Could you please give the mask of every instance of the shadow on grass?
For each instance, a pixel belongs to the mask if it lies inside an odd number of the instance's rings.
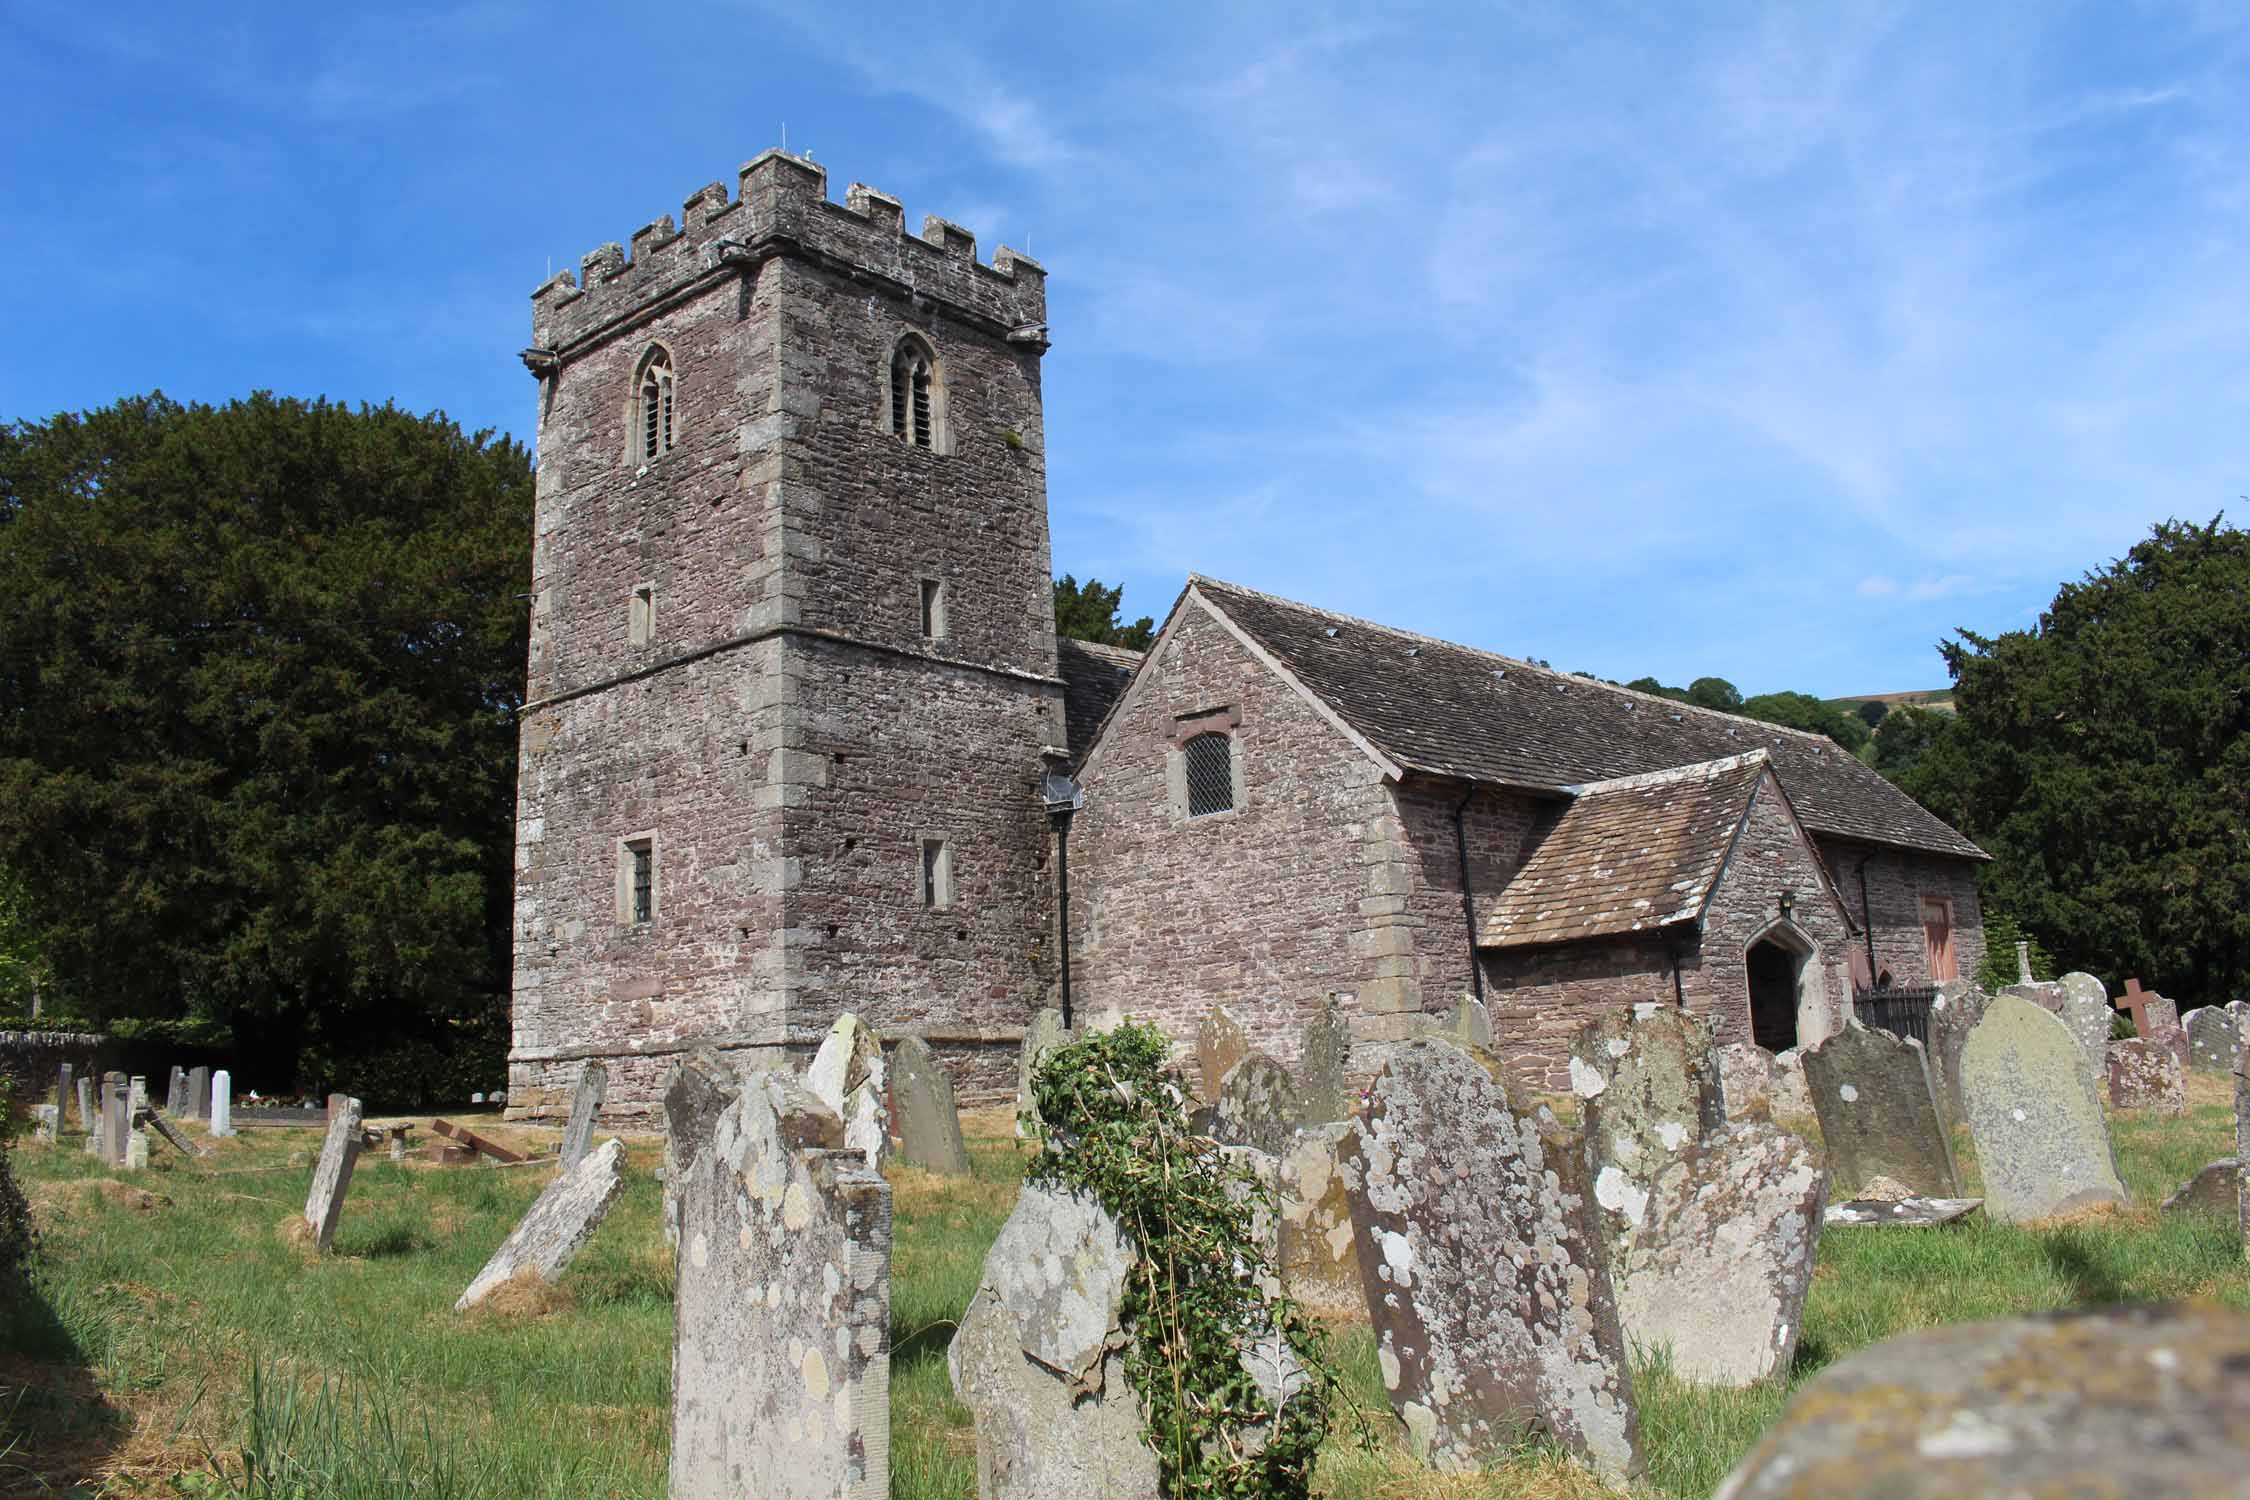
[[[393,1222],[376,1226],[363,1235],[343,1237],[337,1249],[347,1255],[375,1259],[403,1257],[432,1247],[432,1243],[417,1223]]]
[[[891,1362],[894,1378],[911,1367],[933,1360],[941,1363],[946,1359],[950,1346],[959,1326],[955,1320],[943,1320],[922,1324],[909,1330],[894,1322],[891,1332],[892,1345]]]
[[[90,1479],[133,1433],[132,1419],[102,1396],[91,1358],[40,1288],[14,1277],[0,1278],[0,1435],[0,1496],[73,1493],[73,1486]]]
[[[2099,1248],[2085,1233],[2071,1226],[2039,1235],[2038,1248],[2050,1271],[2068,1285],[2071,1302],[2081,1305],[2107,1305],[2131,1300],[2128,1290]]]

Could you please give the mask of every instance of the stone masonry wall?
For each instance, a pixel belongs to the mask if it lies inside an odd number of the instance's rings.
[[[1817,843],[1845,906],[1873,936],[1875,970],[1889,970],[1901,985],[1931,984],[1926,937],[1919,917],[1921,896],[1947,897],[1952,903],[1957,977],[1971,980],[1986,957],[1975,863],[1966,861],[1824,837]],[[1862,905],[1859,870],[1865,861],[1866,903]]]
[[[1780,920],[1779,900],[1785,891],[1794,897],[1789,923],[1816,950],[1800,983],[1801,991],[1817,985],[1826,1013],[1820,1037],[1841,1027],[1850,1003],[1848,951],[1852,933],[1843,911],[1824,886],[1816,849],[1793,818],[1770,770],[1758,785],[1732,855],[1706,909],[1699,966],[1686,980],[1689,1008],[1709,1018],[1717,1045],[1750,1040],[1749,1001],[1745,957],[1748,949]],[[1805,1011],[1800,1010],[1800,1041],[1808,1044],[1820,1038],[1806,1033]]]
[[[1582,1024],[1616,1008],[1644,1002],[1674,1004],[1673,951],[1663,937],[1634,937],[1524,949],[1485,950],[1487,1003],[1494,1029],[1495,1049],[1511,1075],[1538,1092],[1569,1092],[1570,1043]]]
[[[1416,935],[1421,1009],[1437,1015],[1445,1012],[1472,987],[1472,951],[1461,903],[1460,846],[1454,823],[1455,808],[1462,807],[1462,784],[1414,778],[1395,788],[1393,794],[1412,881],[1402,908]],[[1463,809],[1461,830],[1467,846],[1472,894],[1480,918],[1529,856],[1534,834],[1561,803],[1479,787]]]

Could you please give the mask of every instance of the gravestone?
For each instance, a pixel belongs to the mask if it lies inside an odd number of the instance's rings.
[[[1960,981],[1941,983],[1931,1005],[1928,1024],[1929,1041],[1924,1053],[1932,1075],[1933,1088],[1947,1124],[1957,1124],[1965,1120],[1964,1103],[1961,1095],[1959,1061],[1962,1046],[1990,1003],[1987,995],[1975,985]]]
[[[845,1147],[861,1151],[868,1167],[879,1167],[889,1153],[887,1071],[880,1037],[854,1014],[846,1011],[833,1023],[804,1076],[804,1086],[842,1119]]]
[[[130,1170],[144,1170],[149,1166],[150,1148],[148,1136],[141,1131],[135,1130],[128,1133],[126,1154],[123,1166]]]
[[[1212,1138],[1224,1144],[1245,1145],[1274,1156],[1284,1154],[1299,1125],[1301,1113],[1292,1079],[1281,1065],[1263,1053],[1251,1052],[1234,1065],[1222,1079],[1218,1099],[1212,1110]]]
[[[773,1071],[740,1076],[709,1053],[698,1053],[672,1073],[664,1101],[675,1166],[669,1177],[678,1216],[670,1500],[731,1500],[746,1495],[781,1500],[842,1500],[885,1495],[888,1487],[892,1194],[863,1147],[846,1143],[844,1119],[794,1079]]]
[[[1915,1041],[1863,1026],[1855,1019],[1804,1055],[1805,1071],[1829,1164],[1831,1196],[1848,1200],[1877,1178],[1888,1177],[1916,1196],[1957,1199],[1964,1194],[1951,1140],[1939,1111],[1923,1048]]]
[[[1619,1313],[1628,1342],[1643,1349],[1670,1348],[1672,1369],[1682,1380],[1741,1387],[1787,1372],[1797,1344],[1822,1224],[1825,1175],[1809,1142],[1767,1122],[1721,1127],[1672,1156],[1653,1181],[1642,1224],[1622,1259],[1616,1285]]]
[[[1277,1161],[1277,1262],[1284,1291],[1307,1307],[1325,1313],[1364,1317],[1368,1308],[1351,1215],[1351,1200],[1338,1157],[1352,1129],[1349,1121],[1335,1121],[1303,1128]]]
[[[1026,1117],[1036,1118],[1037,1113],[1032,1086],[1034,1074],[1047,1055],[1061,1047],[1080,1039],[1078,1034],[1063,1027],[1060,1011],[1052,1007],[1039,1010],[1025,1031],[1020,1050],[1016,1094],[1017,1136],[1027,1135]]]
[[[2105,1002],[2098,1006],[2092,1004],[2092,993],[2082,987],[2074,992],[2056,981],[2008,987],[2002,994],[2023,999],[2061,1020],[2072,1039],[2080,1071],[2089,1086],[2099,1095],[2106,1075],[2106,1049],[2109,1038],[2110,1009]]]
[[[2240,1063],[2240,1041],[2243,1006],[2238,1000],[2221,1007],[2202,1007],[2188,1013],[2184,1027],[2187,1038],[2187,1066],[2197,1072],[2232,1073]]]
[[[1968,1118],[1984,1183],[1987,1216],[2003,1222],[2033,1221],[2104,1204],[2124,1205],[2130,1200],[2117,1170],[2099,1096],[2078,1069],[2076,1044],[2060,1021],[2020,996],[2004,995],[1996,999],[1964,1047],[1962,1063]]]
[[[149,1098],[146,1077],[134,1074],[129,1081],[129,1117],[135,1116],[149,1105]]]
[[[1332,994],[1304,1028],[1296,1080],[1302,1123],[1308,1128],[1347,1119],[1354,1099],[1349,1072],[1351,1045],[1349,1025]]]
[[[1415,1456],[1448,1471],[1473,1470],[1510,1454],[1529,1432],[1545,1432],[1610,1478],[1631,1477],[1642,1469],[1638,1421],[1599,1219],[1585,1168],[1584,1141],[1544,1110],[1518,1117],[1490,1060],[1439,1038],[1421,1037],[1395,1047],[1340,1153],[1385,1388]]]
[[[624,1187],[622,1141],[611,1138],[549,1184],[455,1303],[455,1312],[467,1311],[516,1274],[529,1270],[551,1285],[558,1281],[567,1266],[599,1226]]]
[[[216,1070],[212,1076],[211,1110],[208,1133],[215,1137],[230,1137],[235,1134],[232,1118],[232,1096],[231,1075],[228,1070]]]
[[[333,1094],[329,1098],[329,1120],[323,1146],[315,1168],[304,1211],[317,1252],[324,1253],[332,1248],[336,1227],[362,1145],[362,1103],[356,1098]]]
[[[1912,1196],[1895,1200],[1856,1200],[1829,1204],[1824,1212],[1824,1223],[1829,1227],[1885,1227],[1930,1228],[1958,1222],[1981,1207],[1983,1199],[1939,1199]]]
[[[106,1165],[123,1166],[126,1160],[130,1115],[130,1082],[125,1074],[112,1072],[104,1075],[102,1092],[101,1141],[100,1158]]]
[[[80,1128],[90,1140],[98,1136],[94,1099],[94,1080],[90,1077],[78,1077],[74,1082]]]
[[[1790,1048],[1774,1055],[1774,1072],[1771,1096],[1776,1118],[1812,1118],[1815,1114],[1811,1093],[1805,1077],[1802,1048]]]
[[[190,1118],[207,1119],[209,1115],[210,1083],[210,1069],[206,1066],[197,1066],[188,1071],[188,1113]]]
[[[1720,1076],[1707,1029],[1698,1017],[1676,1007],[1643,1002],[1608,1012],[1581,1026],[1573,1038],[1568,1066],[1573,1092],[1578,1096],[1593,1192],[1613,1256],[1621,1253],[1641,1224],[1653,1181],[1673,1159],[1726,1121]]]
[[[1774,1054],[1751,1042],[1736,1042],[1715,1049],[1714,1056],[1720,1079],[1725,1116],[1730,1121],[1771,1121],[1774,1113],[1772,1098],[1774,1066]]]
[[[905,1161],[924,1170],[947,1175],[966,1175],[970,1168],[951,1079],[924,1038],[907,1037],[898,1044],[891,1059],[892,1095],[900,1128],[901,1152]]]
[[[2161,1208],[2164,1213],[2198,1212],[2222,1213],[2231,1219],[2238,1213],[2241,1185],[2240,1160],[2229,1156],[2210,1163],[2163,1201]]]
[[[2238,1062],[2238,1069],[2234,1076],[2235,1094],[2235,1158],[2239,1161],[2250,1160],[2250,1077],[2245,1077]],[[2238,1194],[2237,1222],[2245,1248],[2246,1256],[2250,1256],[2250,1190]]]
[[[2128,978],[2125,990],[2119,997],[2115,1008],[2129,1014],[2134,1022],[2136,1036],[2147,1037],[2157,1026],[2180,1023],[2181,1018],[2177,1006],[2170,1000],[2154,992],[2143,990],[2137,977]],[[2099,981],[2082,974],[2064,975],[2064,984],[2076,979],[2099,985]]]
[[[2107,1050],[2107,1073],[2110,1106],[2115,1109],[2147,1110],[2168,1114],[2183,1114],[2186,1107],[2184,1076],[2178,1057],[2162,1036],[2110,1041]]]
[[[2024,985],[2029,985],[2035,982],[2029,955],[2029,940],[2018,940],[2015,946],[2019,970],[2018,983]]]
[[[1447,1030],[1454,1041],[1490,1052],[1494,1046],[1494,1032],[1488,1008],[1473,995],[1463,995],[1457,1002],[1448,1020]]]
[[[1961,1497],[2240,1496],[2245,1488],[2245,1454],[2250,1452],[2250,1388],[2239,1372],[2250,1363],[2250,1317],[2212,1305],[2130,1304],[2052,1313],[2018,1320],[1956,1325],[1891,1338],[1834,1363],[1805,1385],[1716,1492],[1722,1500],[1957,1500]]]
[[[563,1174],[569,1174],[585,1159],[606,1089],[606,1067],[598,1060],[591,1060],[582,1065],[574,1087],[572,1101],[561,1144],[560,1163]]]
[[[1214,1005],[1207,1012],[1197,1031],[1195,1049],[1198,1068],[1198,1091],[1206,1105],[1216,1105],[1221,1083],[1227,1072],[1250,1051],[1250,1043],[1239,1024],[1223,1005]]]
[[[39,1144],[55,1144],[59,1138],[61,1111],[59,1106],[42,1103],[33,1106],[34,1129],[34,1141]]]
[[[2099,978],[2083,971],[2072,971],[2061,976],[2055,983],[2064,992],[2067,1010],[2085,1009],[2102,1011],[2105,1023],[2104,1038],[2108,1038],[2107,1020],[2112,1010],[2106,988]],[[2146,1036],[2147,1032],[2146,1018],[2136,1015],[2137,1034]],[[2176,1014],[2170,1019],[2177,1020]]]
[[[59,1065],[55,1101],[61,1113],[66,1114],[73,1100],[74,1069],[71,1063],[65,1062]]]
[[[185,1118],[187,1105],[187,1073],[184,1068],[176,1065],[169,1072],[165,1113],[176,1119]]]

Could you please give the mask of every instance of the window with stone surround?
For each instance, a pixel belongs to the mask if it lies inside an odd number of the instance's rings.
[[[657,864],[658,849],[656,834],[650,830],[618,840],[617,897],[617,916],[621,923],[638,927],[652,923],[659,911],[660,889]]]
[[[931,909],[945,909],[953,905],[953,886],[950,842],[942,838],[924,837],[919,843],[918,892],[922,906]]]
[[[1233,769],[1232,738],[1228,733],[1215,731],[1200,734],[1188,740],[1181,750],[1186,787],[1187,815],[1191,818],[1232,811],[1236,806]]]
[[[944,452],[944,392],[933,347],[919,335],[910,333],[901,338],[892,351],[888,372],[887,427],[891,435],[912,446],[935,452]]]
[[[652,345],[642,358],[635,375],[632,429],[638,461],[644,465],[655,461],[673,448],[676,436],[676,389],[671,355],[660,345]]]
[[[650,644],[655,639],[654,583],[645,583],[635,587],[632,594],[629,616],[629,643],[638,646]]]
[[[920,582],[920,625],[922,637],[932,641],[941,640],[948,635],[946,616],[946,593],[943,581],[924,577]]]

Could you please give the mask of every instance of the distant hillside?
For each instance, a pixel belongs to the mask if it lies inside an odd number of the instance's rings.
[[[1953,689],[1949,687],[1944,689],[1850,695],[1827,700],[1831,705],[1847,709],[1864,702],[1880,702],[1893,707],[1908,705],[1943,712],[1954,712]]]

